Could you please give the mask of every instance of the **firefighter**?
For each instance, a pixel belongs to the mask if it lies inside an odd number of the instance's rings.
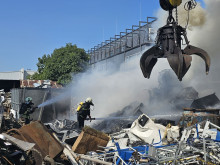
[[[89,99],[88,97],[84,103],[82,101],[77,108],[77,117],[79,129],[82,129],[84,126],[84,122],[86,119],[88,115],[89,118],[91,123],[92,118],[91,120],[90,109],[91,104],[93,107],[94,105],[91,98],[89,96]]]
[[[34,102],[33,104],[32,99],[31,97],[27,97],[25,100],[25,103],[22,103],[19,113],[20,114],[20,118],[23,122],[24,121],[25,124],[29,124],[30,122],[30,114],[32,114],[35,110],[37,107],[34,107]]]

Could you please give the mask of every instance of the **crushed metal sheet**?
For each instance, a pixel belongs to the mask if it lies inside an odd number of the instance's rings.
[[[24,151],[27,151],[32,149],[35,145],[34,143],[31,143],[23,141],[8,135],[4,133],[1,134],[7,139],[7,140],[15,145]]]

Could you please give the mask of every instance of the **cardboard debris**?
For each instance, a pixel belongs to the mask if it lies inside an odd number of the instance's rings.
[[[72,147],[72,150],[77,153],[81,154],[85,154],[89,151],[95,151],[99,149],[98,145],[99,146],[105,147],[107,144],[110,138],[107,134],[101,132],[91,128],[87,126],[85,126],[77,139]]]

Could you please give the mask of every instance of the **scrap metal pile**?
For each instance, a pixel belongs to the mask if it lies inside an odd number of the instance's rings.
[[[146,143],[145,145],[133,147],[129,144],[125,147],[122,145],[125,144],[124,138],[126,140],[124,133],[128,135],[133,131],[131,130],[127,130],[116,135],[112,135],[112,144],[114,144],[114,147],[108,147],[104,148],[109,152],[104,153],[105,157],[111,153],[114,159],[112,159],[115,164],[120,164],[120,162],[126,164],[190,164],[220,164],[220,152],[219,148],[220,142],[220,127],[208,121],[204,121],[202,122],[187,128],[182,132],[182,136],[180,138],[178,127],[174,126],[166,128],[166,133],[160,130],[153,128],[152,130],[152,122],[149,118],[149,120],[144,127],[149,129],[142,132],[140,131],[139,135],[144,135],[140,133],[145,133],[145,138],[142,138],[142,140],[152,140],[152,143]],[[145,115],[141,115],[138,120],[142,120]],[[166,136],[163,135],[166,134]]]
[[[220,164],[220,132],[219,113],[220,109],[206,109],[206,107],[218,107],[220,101],[214,93],[201,98],[198,98],[191,102],[190,108],[184,108],[184,112],[180,117],[178,124],[174,121],[165,119],[163,115],[158,119],[154,119],[155,115],[150,117],[143,113],[146,107],[141,103],[135,102],[127,106],[121,110],[110,115],[109,120],[105,120],[95,125],[91,128],[87,126],[80,130],[78,128],[78,122],[66,119],[62,121],[57,119],[50,123],[42,123],[38,121],[33,121],[29,124],[23,126],[15,119],[8,112],[7,106],[1,107],[1,115],[0,139],[0,164],[58,164],[62,165],[77,164],[85,164],[89,165],[98,164],[163,164]],[[127,121],[125,116],[137,116],[136,119],[130,117]],[[118,120],[115,116],[119,116],[123,118]]]
[[[182,129],[182,125],[173,126],[169,123],[166,127],[161,124],[155,123],[151,118],[144,114],[141,114],[132,124],[130,128],[126,128],[108,135],[104,133],[86,126],[80,132],[76,127],[76,122],[68,120],[60,121],[57,120],[52,123],[48,123],[44,124],[37,121],[33,122],[18,129],[14,128],[0,134],[0,164],[59,164],[63,165],[74,164],[85,164],[89,165],[98,164],[122,164],[126,165],[133,164],[202,164],[220,164],[220,127],[213,123],[207,120]]]

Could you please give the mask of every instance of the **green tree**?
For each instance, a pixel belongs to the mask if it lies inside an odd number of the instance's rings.
[[[36,73],[30,78],[33,79],[45,80],[48,79],[53,81],[57,81],[58,83],[65,84],[69,83],[72,79],[72,74],[74,74],[85,71],[88,65],[89,57],[85,52],[84,49],[79,48],[78,49],[76,45],[71,45],[73,44],[69,43],[64,47],[62,47],[58,49],[55,49],[51,55],[43,55],[43,57],[38,59],[37,68],[38,66],[38,73]]]

